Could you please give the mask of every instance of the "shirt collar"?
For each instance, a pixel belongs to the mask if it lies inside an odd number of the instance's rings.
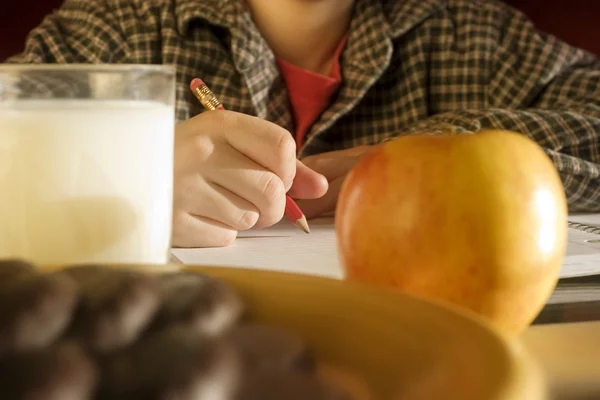
[[[234,23],[236,14],[235,13],[238,1],[234,0],[175,0],[175,4],[174,8],[178,31],[182,36],[186,36],[195,22],[204,21],[216,26],[227,28],[231,28]]]
[[[388,22],[389,30],[389,34],[393,39],[403,35],[435,12],[443,8],[447,0],[411,0],[393,1],[379,0],[382,6],[383,12]]]

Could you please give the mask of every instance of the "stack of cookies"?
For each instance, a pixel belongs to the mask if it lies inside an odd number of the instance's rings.
[[[5,399],[84,400],[90,399],[241,400],[300,399],[304,400],[349,399],[346,394],[320,379],[316,373],[316,361],[307,345],[296,334],[271,326],[255,324],[245,318],[243,301],[233,289],[220,281],[200,274],[185,272],[149,274],[134,270],[117,269],[95,265],[75,267],[47,274],[27,262],[16,260],[0,261],[0,395]]]

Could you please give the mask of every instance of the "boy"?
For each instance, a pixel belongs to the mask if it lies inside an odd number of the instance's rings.
[[[499,2],[476,0],[67,0],[63,7],[48,18],[29,36],[25,52],[8,62],[33,63],[146,63],[175,65],[178,71],[175,182],[173,241],[174,246],[225,246],[234,240],[238,230],[271,225],[282,217],[286,191],[299,200],[308,218],[333,209],[343,177],[364,151],[392,137],[432,129],[449,123],[468,131],[489,128],[516,130],[531,137],[547,150],[562,176],[571,211],[600,211],[600,60],[537,31],[523,15]],[[187,87],[194,77],[203,78],[229,111],[203,113]]]

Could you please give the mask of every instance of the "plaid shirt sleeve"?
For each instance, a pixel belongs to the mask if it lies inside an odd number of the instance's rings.
[[[487,87],[490,106],[485,109],[463,110],[438,114],[410,126],[403,133],[434,131],[443,126],[454,125],[458,131],[476,131],[482,129],[504,129],[520,132],[527,135],[543,147],[555,164],[563,181],[568,201],[570,212],[600,212],[600,60],[586,52],[572,47],[551,36],[536,31],[530,21],[520,14],[512,14],[511,20],[499,30],[501,39],[499,46],[501,50],[492,66],[495,70]],[[510,104],[512,98],[518,98],[525,90],[528,94],[520,104]]]
[[[96,1],[66,0],[64,4],[52,14],[46,17],[40,25],[31,31],[27,39],[24,52],[8,59],[6,63],[121,63],[126,62],[127,48],[128,41],[118,25],[117,20],[107,5],[107,1]]]

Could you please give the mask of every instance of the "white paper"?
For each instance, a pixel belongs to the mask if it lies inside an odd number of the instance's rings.
[[[586,255],[596,255],[600,254],[600,235],[569,228],[568,235],[567,257],[572,257]]]
[[[575,215],[570,215],[568,219],[570,222],[574,222],[592,226],[595,226],[600,228],[600,214],[573,214]]]
[[[310,221],[311,233],[307,235],[286,220],[272,227],[260,230],[254,229],[239,233],[238,238],[231,247],[223,248],[195,249],[175,249],[171,252],[182,264],[195,265],[213,265],[282,271],[317,275],[335,278],[342,278],[343,274],[338,257],[334,225],[334,219],[330,217]],[[569,229],[569,240],[567,253],[560,276],[564,278],[600,274],[600,235]],[[573,221],[591,224],[597,222],[600,226],[600,214],[574,218]]]
[[[343,276],[338,258],[333,218],[314,219],[309,222],[311,233],[307,234],[303,232],[286,220],[272,227],[260,230],[254,229],[239,233],[238,238],[231,247],[223,248],[191,249],[173,249],[171,253],[184,264],[203,265],[212,265],[281,271],[317,275],[334,278],[342,278]]]
[[[561,272],[561,278],[587,276],[600,274],[600,235],[586,232],[570,228],[569,231],[567,254],[565,258]],[[592,226],[600,226],[600,214],[592,214],[588,215],[572,215],[568,218],[570,222],[575,222]]]

